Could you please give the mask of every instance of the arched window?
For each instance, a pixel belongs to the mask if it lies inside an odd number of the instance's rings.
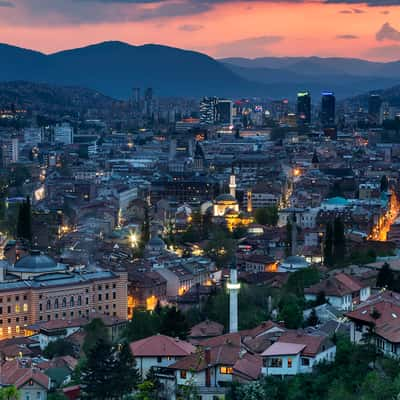
[[[78,298],[77,302],[78,306],[81,306],[82,304],[82,297],[80,296],[78,296]]]
[[[74,301],[74,297],[71,297],[70,300],[70,307],[74,307],[74,303],[75,305]]]
[[[54,306],[55,309],[58,309],[59,307],[59,300],[57,299],[55,299]]]
[[[51,308],[51,304],[50,300],[48,300],[46,306],[46,310],[50,310]]]
[[[62,308],[66,308],[67,302],[66,298],[64,297],[62,301]]]

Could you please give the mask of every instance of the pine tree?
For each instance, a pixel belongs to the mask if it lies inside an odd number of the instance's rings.
[[[340,217],[336,217],[334,221],[333,232],[333,259],[335,264],[341,264],[344,262],[346,250],[346,243],[344,229],[344,225]]]
[[[87,356],[87,361],[81,372],[81,395],[82,399],[87,399],[106,400],[114,397],[115,384],[114,383],[116,371],[115,370],[116,365],[115,356],[111,345],[107,340],[100,338],[89,352]]]
[[[163,315],[160,329],[160,333],[170,336],[174,337],[178,337],[184,340],[187,336],[189,331],[189,325],[187,320],[184,314],[179,310],[175,307],[168,307]]]
[[[385,262],[379,272],[377,278],[377,284],[376,282],[377,287],[383,288],[385,287],[391,290],[395,287],[394,286],[395,281],[393,272],[391,269],[389,264]]]
[[[114,387],[113,393],[116,398],[121,398],[125,395],[129,394],[136,388],[140,381],[140,375],[138,370],[136,367],[136,362],[131,352],[128,344],[124,343],[118,350],[116,358],[116,364],[114,370],[114,375],[112,378],[112,383]]]
[[[332,226],[329,222],[326,227],[325,237],[324,246],[324,261],[326,265],[330,267],[333,266],[333,235]]]
[[[383,175],[380,182],[380,191],[382,192],[386,192],[388,189],[389,184],[388,179],[386,175]]]
[[[31,205],[29,195],[24,202],[20,204],[19,209],[17,223],[17,238],[24,239],[30,242],[32,239],[32,224]]]

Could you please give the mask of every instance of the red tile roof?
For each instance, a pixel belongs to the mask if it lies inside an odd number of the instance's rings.
[[[313,357],[325,349],[333,345],[331,341],[324,336],[313,335],[307,334],[302,331],[292,330],[288,330],[290,331],[283,332],[278,341],[280,342],[296,344],[305,345],[304,349],[302,351],[302,355]]]
[[[304,294],[317,294],[323,292],[325,295],[330,296],[343,297],[341,296],[352,294],[361,291],[359,290],[365,286],[355,278],[350,276],[343,273],[339,273],[324,280],[310,287],[304,289]]]
[[[133,356],[139,357],[178,356],[186,356],[190,354],[195,352],[196,348],[191,344],[185,341],[167,336],[163,335],[155,335],[150,337],[130,343],[130,348]]]
[[[352,320],[362,322],[367,325],[371,325],[375,324],[375,333],[393,343],[400,343],[400,306],[396,305],[389,301],[382,301],[375,303],[362,306],[353,311],[346,314],[347,317]]]
[[[5,362],[1,367],[0,380],[2,384],[14,385],[18,389],[24,386],[28,382],[32,379],[35,382],[41,386],[46,389],[50,389],[50,378],[38,370],[30,367],[25,367],[20,364],[18,360],[12,360],[14,361]]]
[[[222,324],[212,321],[206,320],[192,327],[190,333],[189,337],[210,337],[222,335],[224,327]]]

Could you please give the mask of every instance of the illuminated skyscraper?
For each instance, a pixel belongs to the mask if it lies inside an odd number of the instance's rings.
[[[215,123],[216,119],[216,107],[218,100],[216,97],[204,97],[200,102],[200,123],[203,124],[208,125],[212,125]]]
[[[297,111],[298,123],[302,125],[309,124],[311,123],[311,96],[310,92],[306,91],[302,91],[297,94]]]
[[[333,126],[335,123],[335,112],[336,100],[333,92],[323,92],[322,94],[321,107],[321,123],[323,127]]]

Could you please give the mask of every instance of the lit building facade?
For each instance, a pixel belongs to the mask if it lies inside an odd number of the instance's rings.
[[[68,270],[66,265],[56,263],[51,258],[41,254],[37,251],[33,251],[30,255],[23,257],[13,265],[3,263],[1,267],[0,298],[0,339],[26,335],[26,328],[30,325],[46,321],[90,316],[91,313],[98,313],[117,317],[121,319],[127,319],[127,272],[114,273],[110,271],[100,270],[80,273]]]

